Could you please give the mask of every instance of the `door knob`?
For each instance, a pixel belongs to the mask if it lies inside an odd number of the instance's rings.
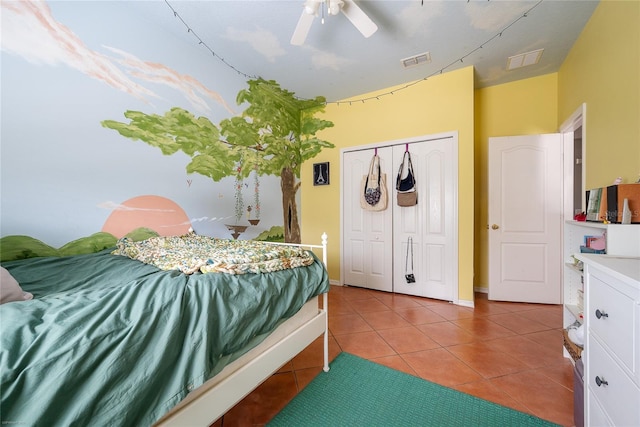
[[[499,229],[499,225],[495,224],[494,224],[490,227],[494,230],[495,230]]]

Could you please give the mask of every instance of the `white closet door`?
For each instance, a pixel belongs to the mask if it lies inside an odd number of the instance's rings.
[[[408,145],[417,182],[418,204],[412,207],[399,207],[395,199],[396,195],[394,183],[393,202],[394,292],[452,301],[457,300],[457,267],[457,140],[457,136],[450,138],[413,142]],[[410,236],[413,243],[413,271],[416,281],[408,284],[405,278],[408,253],[409,270],[411,263],[411,252],[407,243]],[[405,144],[393,146],[393,162],[396,175],[406,148]]]
[[[342,248],[342,276],[344,284],[391,292],[393,276],[392,218],[393,204],[393,192],[392,151],[391,147],[377,149],[382,171],[387,177],[387,188],[389,197],[387,209],[383,211],[375,212],[365,210],[360,207],[360,188],[362,176],[368,173],[370,161],[374,153],[374,149],[369,149],[358,151],[344,152],[342,162],[343,231]]]

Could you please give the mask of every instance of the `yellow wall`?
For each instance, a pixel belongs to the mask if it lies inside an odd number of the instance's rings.
[[[559,71],[559,91],[558,118],[560,123],[578,109],[582,102],[586,103],[586,151],[585,164],[587,189],[609,185],[620,175],[627,183],[637,181],[640,173],[640,0],[618,1],[603,0],[598,6]]]
[[[476,90],[475,95],[475,249],[475,287],[488,288],[488,197],[488,137],[539,134],[556,132],[558,128],[557,117],[557,73]]]
[[[324,118],[333,122],[335,126],[324,131],[320,136],[336,145],[333,150],[324,150],[320,155],[303,165],[302,172],[301,208],[302,216],[302,241],[317,241],[321,233],[326,231],[329,237],[329,273],[332,280],[339,281],[340,274],[340,148],[355,146],[451,131],[458,131],[459,145],[459,201],[459,300],[473,301],[473,262],[474,158],[473,135],[474,122],[473,111],[473,67],[466,68],[433,77],[405,89],[364,102],[328,104]],[[330,186],[312,186],[312,163],[330,161]],[[361,99],[378,94],[385,94],[402,86],[356,97]]]
[[[340,148],[455,130],[459,131],[459,187],[460,300],[473,300],[472,279],[479,288],[488,286],[487,185],[487,145],[489,137],[557,132],[559,126],[584,103],[588,106],[585,120],[586,142],[586,188],[608,185],[619,175],[627,182],[634,182],[640,173],[640,27],[640,1],[602,0],[568,55],[559,72],[473,91],[472,67],[431,78],[408,89],[375,100],[350,105],[328,105],[326,117],[335,123],[335,127],[324,132],[322,137],[336,144],[336,149],[327,150],[303,166],[302,203],[302,233],[304,241],[316,241],[323,230],[329,234],[329,262],[331,279],[338,281],[340,274],[340,185],[339,180]],[[331,161],[331,186],[312,186],[312,163]],[[475,278],[473,272],[472,259],[475,263]],[[386,94],[392,88],[379,91]]]

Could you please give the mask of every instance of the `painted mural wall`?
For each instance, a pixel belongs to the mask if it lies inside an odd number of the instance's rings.
[[[280,192],[279,176],[251,176],[241,181],[229,176],[217,182],[200,174],[187,172],[186,166],[191,159],[181,151],[167,156],[161,150],[146,143],[126,138],[101,124],[104,120],[125,121],[124,113],[129,110],[161,115],[175,107],[217,123],[242,111],[244,107],[234,104],[238,91],[247,87],[247,78],[220,61],[197,44],[175,35],[185,29],[165,2],[42,2],[2,1],[2,9],[0,182],[1,186],[0,235],[29,235],[55,247],[102,230],[107,220],[119,211],[137,209],[142,213],[162,212],[167,198],[182,208],[197,233],[229,238],[228,224],[244,224],[248,226],[240,238],[252,238],[275,225],[283,225],[281,198],[255,196]],[[176,33],[168,31],[157,20],[175,21]],[[243,199],[242,212],[236,212],[238,194]],[[131,200],[149,202],[143,207]],[[260,221],[250,226],[248,219]]]

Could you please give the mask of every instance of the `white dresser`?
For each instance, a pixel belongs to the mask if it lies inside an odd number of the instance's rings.
[[[584,386],[585,426],[640,426],[640,258],[628,258],[605,255],[580,254],[576,257],[584,262],[585,298],[584,318],[586,333],[584,350],[582,356],[584,364]]]

